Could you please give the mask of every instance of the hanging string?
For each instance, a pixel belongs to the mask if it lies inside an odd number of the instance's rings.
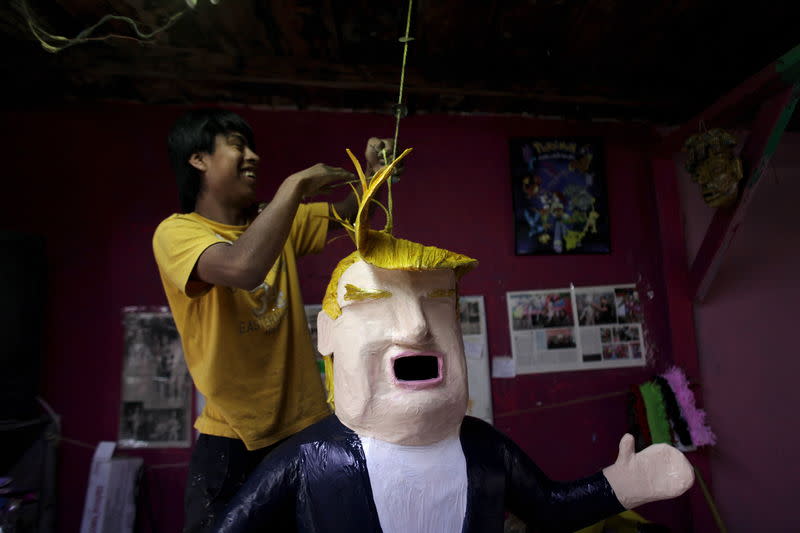
[[[414,39],[409,36],[410,32],[411,17],[413,0],[409,0],[405,32],[405,35],[398,40],[403,43],[403,56],[401,68],[401,73],[399,89],[398,101],[394,108],[396,121],[393,141],[392,160],[396,159],[400,120],[403,115],[403,95],[405,72],[407,61],[408,43]],[[392,182],[395,181],[391,177],[387,182],[387,208],[389,213],[393,213]],[[390,222],[387,226],[386,230],[391,234],[393,229]],[[388,163],[384,153],[384,164]]]
[[[401,68],[401,76],[400,80],[398,101],[395,110],[396,121],[394,137],[394,143],[392,156],[392,160],[396,159],[397,143],[399,131],[400,118],[403,113],[403,95],[405,70],[407,62],[408,43],[414,39],[409,36],[411,19],[412,6],[413,0],[409,0],[406,25],[405,34],[399,41],[404,43],[403,52],[403,56]]]
[[[391,160],[384,147],[378,154],[382,160],[383,165],[387,165],[396,158],[400,119],[404,116],[403,94],[405,79],[405,71],[407,63],[408,42],[415,40],[410,35],[411,16],[413,4],[413,0],[409,0],[405,32],[404,36],[399,38],[398,41],[404,44],[399,89],[398,102],[393,106],[395,118],[396,118]],[[394,178],[387,180],[387,210],[391,213],[393,208],[392,193],[391,189]],[[351,185],[361,183],[358,179],[328,185],[321,191],[326,192],[342,186]],[[391,224],[385,229],[392,234],[392,229]]]
[[[83,30],[75,38],[69,38],[47,32],[35,21],[26,0],[17,3],[21,8],[29,28],[45,50],[52,53],[56,53],[75,45],[92,41],[104,41],[112,38],[127,39],[139,42],[149,41],[156,35],[166,30],[176,23],[190,9],[185,9],[172,15],[165,24],[149,32],[142,31],[137,22],[128,17],[117,15],[105,15],[95,24]],[[108,34],[103,36],[91,37],[92,33],[99,27],[111,20],[126,22],[138,37],[115,34]]]

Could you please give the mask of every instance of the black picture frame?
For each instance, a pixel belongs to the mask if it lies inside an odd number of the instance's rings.
[[[611,252],[608,198],[604,156],[601,139],[594,137],[516,137],[509,140],[516,255],[561,255],[606,254]]]

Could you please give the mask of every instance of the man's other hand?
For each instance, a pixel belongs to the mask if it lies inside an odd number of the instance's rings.
[[[394,140],[387,138],[380,139],[376,137],[372,137],[368,140],[365,152],[366,166],[365,173],[368,178],[372,176],[383,167],[391,163],[394,152]],[[401,161],[393,170],[393,175],[397,176],[403,173],[403,164]]]

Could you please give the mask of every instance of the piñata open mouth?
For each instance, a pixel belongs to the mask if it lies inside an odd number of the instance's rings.
[[[394,375],[397,385],[402,387],[418,389],[436,385],[442,381],[441,368],[441,356],[437,354],[409,352],[400,354],[393,358],[392,362]]]

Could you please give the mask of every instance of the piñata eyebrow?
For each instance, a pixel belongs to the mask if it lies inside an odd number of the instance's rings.
[[[346,294],[342,297],[346,301],[359,301],[371,299],[377,299],[390,297],[391,293],[388,291],[377,289],[364,289],[351,284],[345,284]]]

